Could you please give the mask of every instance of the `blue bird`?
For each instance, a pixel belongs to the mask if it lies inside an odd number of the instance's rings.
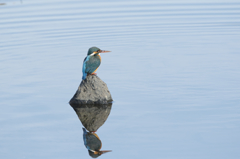
[[[85,147],[88,149],[89,155],[93,157],[94,158],[95,158],[105,153],[110,152],[111,152],[110,150],[100,151],[101,147],[102,147],[102,143],[97,134],[96,133],[88,132],[87,132],[85,128],[81,128],[83,129],[83,138]]]
[[[101,63],[101,58],[100,53],[104,53],[109,52],[111,51],[100,50],[100,49],[96,47],[93,47],[89,48],[87,56],[84,60],[83,62],[83,66],[82,70],[83,74],[82,79],[85,80],[87,75],[93,74],[97,74],[94,72],[96,72]]]

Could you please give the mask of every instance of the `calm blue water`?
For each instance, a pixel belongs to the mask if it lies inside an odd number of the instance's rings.
[[[82,125],[73,109],[67,104],[74,94],[81,81],[82,62],[86,55],[89,47],[94,46],[113,52],[106,54],[102,54],[102,63],[97,72],[99,77],[106,82],[114,100],[110,114],[104,125],[98,129],[97,134],[102,141],[102,150],[113,150],[99,158],[118,158],[187,159],[240,159],[240,153],[240,52],[240,0],[176,1],[142,1],[138,0],[128,1],[110,1],[52,0],[32,1],[0,0],[0,112],[0,157],[9,159],[48,158],[68,159],[91,158],[83,144],[82,133]]]

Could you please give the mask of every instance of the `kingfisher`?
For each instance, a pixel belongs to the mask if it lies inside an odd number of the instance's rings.
[[[100,53],[106,53],[111,51],[102,50],[97,47],[90,47],[88,51],[87,56],[84,60],[83,62],[83,66],[82,70],[83,74],[82,79],[85,80],[87,75],[93,74],[97,74],[94,72],[96,72],[101,63],[101,58]]]
[[[85,128],[81,128],[83,129],[83,138],[85,147],[87,148],[90,156],[94,158],[98,157],[103,154],[109,152],[111,152],[111,150],[100,151],[101,147],[102,147],[102,143],[97,134],[93,132],[87,132]]]

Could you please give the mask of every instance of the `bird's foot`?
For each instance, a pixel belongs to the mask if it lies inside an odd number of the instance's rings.
[[[93,73],[90,75],[97,75],[97,73]]]
[[[95,133],[97,131],[90,131],[90,133]]]

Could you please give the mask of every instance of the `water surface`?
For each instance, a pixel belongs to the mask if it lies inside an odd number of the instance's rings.
[[[104,125],[98,129],[97,133],[101,140],[103,145],[102,149],[112,149],[111,153],[104,154],[99,158],[134,158],[201,159],[224,158],[238,159],[240,155],[240,110],[239,106],[240,100],[240,63],[239,46],[240,36],[240,1],[212,1],[142,1],[138,0],[130,1],[79,1],[75,0],[67,1],[30,1],[0,0],[0,78],[0,103],[1,107],[0,120],[0,158],[60,158],[90,158],[83,143],[82,134],[82,125],[73,109],[67,104],[75,92],[81,81],[82,62],[86,55],[89,47],[94,46],[113,51],[109,54],[102,54],[102,63],[97,72],[99,77],[106,82],[114,100],[110,114]]]

